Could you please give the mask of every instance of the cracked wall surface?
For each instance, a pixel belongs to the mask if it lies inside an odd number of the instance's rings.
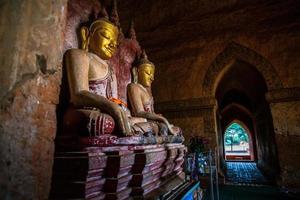
[[[54,140],[56,132],[56,105],[58,104],[59,88],[61,80],[61,67],[63,51],[63,40],[64,36],[63,31],[65,20],[66,0],[55,1],[41,0],[24,1],[18,0],[12,1],[6,0],[1,2],[0,11],[1,18],[0,27],[0,78],[1,82],[0,89],[0,101],[1,105],[0,116],[0,199],[47,199],[50,186],[54,148]]]

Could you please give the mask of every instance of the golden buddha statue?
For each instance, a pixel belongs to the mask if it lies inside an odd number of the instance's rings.
[[[133,116],[140,117],[148,119],[148,121],[157,122],[160,130],[160,134],[163,135],[169,134],[174,135],[181,135],[181,129],[170,124],[166,118],[159,114],[155,114],[153,105],[154,103],[152,94],[151,89],[151,85],[154,80],[154,76],[155,68],[154,64],[148,60],[146,53],[143,50],[142,56],[137,65],[133,70],[133,74],[137,74],[136,75],[134,82],[128,85],[128,96],[132,111]]]
[[[89,28],[85,27],[81,27],[82,49],[71,49],[66,52],[65,57],[65,63],[67,70],[70,93],[70,101],[71,105],[64,118],[64,124],[71,129],[77,129],[71,127],[82,121],[87,122],[90,135],[97,136],[104,134],[109,134],[113,132],[116,124],[116,127],[119,133],[124,136],[131,135],[130,123],[128,121],[128,114],[118,105],[124,103],[122,102],[116,101],[117,97],[116,77],[111,68],[106,61],[112,57],[117,47],[117,42],[119,30],[113,23],[109,21],[106,12],[104,12],[104,18],[99,18],[92,23]]]

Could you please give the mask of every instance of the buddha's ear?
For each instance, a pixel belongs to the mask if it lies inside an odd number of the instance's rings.
[[[133,83],[137,83],[138,81],[138,70],[136,66],[134,67],[132,67],[132,81]]]
[[[82,47],[81,47],[82,49],[87,51],[88,50],[89,36],[89,31],[87,27],[83,26],[83,28],[82,26],[80,30],[82,42]]]

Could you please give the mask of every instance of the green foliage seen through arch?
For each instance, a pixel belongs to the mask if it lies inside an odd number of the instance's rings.
[[[245,129],[239,124],[235,122],[234,122],[225,130],[224,141],[225,141],[225,145],[229,145],[234,144],[238,145],[239,144],[242,142],[249,142],[249,138],[247,133]]]

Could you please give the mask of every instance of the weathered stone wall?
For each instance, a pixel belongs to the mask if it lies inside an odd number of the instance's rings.
[[[199,1],[195,0],[185,1],[176,0],[172,1],[163,1],[151,0],[145,1],[129,0],[125,2],[120,0],[119,7],[121,19],[127,20],[132,16],[135,21],[137,36],[142,48],[146,48],[150,60],[156,64],[156,78],[153,84],[153,92],[157,107],[161,112],[169,117],[171,122],[180,124],[183,128],[185,134],[190,135],[190,131],[204,122],[204,126],[213,127],[209,129],[216,132],[214,114],[209,121],[204,119],[208,117],[203,110],[203,105],[198,107],[198,114],[188,114],[193,106],[188,106],[193,98],[202,99],[207,96],[214,97],[214,91],[223,75],[235,60],[242,60],[256,67],[263,77],[267,85],[269,91],[284,88],[300,88],[300,60],[298,54],[300,50],[300,20],[299,13],[300,5],[297,0],[277,1],[237,1],[233,0],[219,1]],[[277,149],[280,161],[282,184],[288,185],[290,181],[295,182],[291,179],[292,173],[299,174],[298,160],[296,164],[292,161],[295,157],[295,153],[286,153],[287,146],[292,147],[294,152],[299,152],[299,141],[297,136],[298,128],[298,116],[294,114],[299,106],[296,102],[292,105],[293,109],[289,109],[284,112],[293,120],[281,120],[285,115],[280,114],[279,107],[271,104],[271,109],[275,132],[285,126],[291,131],[290,135],[276,135],[277,144],[273,144]],[[164,108],[169,104],[176,108],[176,102],[179,106],[181,101],[174,100],[183,100],[187,103],[186,114],[179,110],[184,117],[178,117],[175,111],[171,112]],[[200,128],[196,132],[202,133],[205,128]],[[273,151],[271,148],[266,151]]]
[[[216,133],[214,123],[216,122],[215,117],[215,113],[214,108],[216,104],[215,100],[211,98],[203,98],[199,99],[195,99],[169,102],[163,103],[157,103],[156,108],[157,113],[163,111],[165,117],[171,122],[177,126],[181,127],[184,133],[185,139],[185,143],[188,144],[191,137],[200,135],[206,138],[209,143],[209,147],[214,148],[216,145]]]
[[[267,104],[268,103],[264,101],[260,101],[261,105],[256,113],[254,120],[255,122],[256,130],[257,154],[258,159],[257,164],[264,174],[268,177],[270,181],[275,182],[276,180],[280,182],[278,163],[277,146],[274,134],[274,128],[272,122],[272,118],[270,110]]]
[[[300,173],[300,150],[299,152],[300,136],[300,89],[292,88],[294,89],[284,89],[268,93],[267,96],[270,103],[271,110],[273,118],[274,129],[275,133],[275,137],[278,148],[278,158],[280,162],[280,165],[282,177],[282,184],[292,187],[299,187]]]
[[[58,104],[59,88],[61,77],[61,67],[63,51],[63,40],[64,36],[63,31],[65,23],[66,9],[66,0],[53,1],[45,0],[35,0],[29,1],[13,0],[15,1],[6,0],[1,2],[0,11],[1,18],[0,29],[0,78],[1,82],[0,87],[0,101],[1,105],[0,116],[0,199],[48,199],[48,193],[50,189],[54,148],[54,140],[56,132],[56,104]]]
[[[200,97],[202,96],[202,85],[206,73],[217,56],[226,49],[228,45],[234,42],[255,52],[267,60],[275,69],[274,73],[277,74],[284,87],[300,87],[300,81],[297,54],[299,50],[299,31],[297,31],[300,21],[297,10],[300,7],[297,1],[283,1],[279,2],[265,1],[238,2],[234,1],[223,1],[220,3],[215,1],[201,2],[192,0],[188,3],[179,1],[167,2],[164,8],[161,1],[149,1],[142,3],[136,3],[138,8],[132,8],[135,12],[135,16],[137,36],[142,46],[148,50],[150,59],[157,64],[157,70],[156,79],[154,83],[154,93],[157,101],[168,101],[171,99],[186,99]],[[120,12],[120,16],[126,19],[125,13]],[[264,79],[272,78],[271,74]],[[190,91],[185,89],[190,87]]]

